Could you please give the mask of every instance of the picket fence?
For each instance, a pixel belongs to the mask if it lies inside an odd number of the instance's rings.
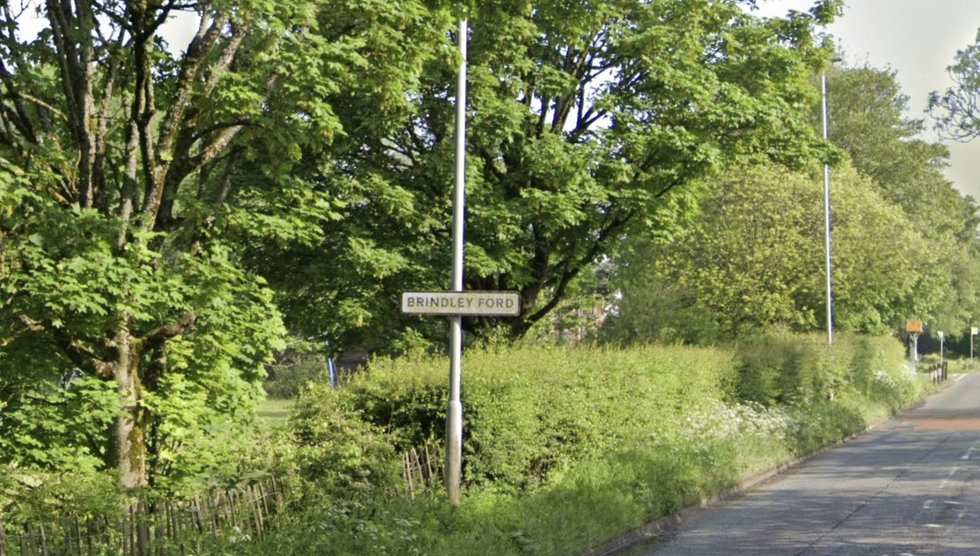
[[[402,454],[402,476],[406,490],[414,498],[416,492],[424,491],[439,485],[442,481],[444,465],[443,450],[435,444],[427,444],[417,449],[413,448]]]
[[[260,539],[265,536],[269,520],[284,503],[284,487],[280,481],[271,480],[265,483],[183,500],[148,501],[136,499],[115,522],[106,517],[75,517],[49,518],[44,521],[14,522],[0,514],[0,556],[162,556],[196,554],[211,536],[224,536],[232,540]]]

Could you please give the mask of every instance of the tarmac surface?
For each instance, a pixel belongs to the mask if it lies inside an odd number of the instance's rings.
[[[825,452],[731,500],[692,513],[665,540],[629,554],[636,556],[887,556],[980,556],[980,375],[950,376],[951,384],[918,409],[892,419],[865,434]]]

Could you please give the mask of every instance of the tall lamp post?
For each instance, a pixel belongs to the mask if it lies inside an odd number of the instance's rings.
[[[461,18],[458,27],[458,38],[461,61],[458,75],[456,109],[455,164],[452,259],[452,292],[462,292],[464,284],[463,273],[465,184],[467,61],[467,42],[468,26],[466,18]],[[450,388],[447,415],[444,481],[450,500],[455,504],[459,503],[461,484],[462,443],[461,364],[462,342],[462,316],[451,316],[450,333]]]
[[[834,337],[834,326],[833,319],[834,315],[833,298],[833,276],[832,257],[831,236],[832,232],[830,194],[830,170],[829,163],[824,163],[824,206],[825,228],[826,276],[826,303],[828,343],[832,346]],[[829,112],[827,75],[825,72],[822,76],[822,112],[823,138],[829,141]]]

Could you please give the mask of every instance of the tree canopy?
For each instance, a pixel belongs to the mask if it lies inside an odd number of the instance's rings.
[[[307,0],[285,3],[266,0],[141,3],[49,0],[36,6],[44,28],[37,37],[21,36],[22,13],[9,3],[0,6],[0,361],[0,458],[38,466],[78,457],[115,469],[126,487],[153,481],[218,420],[247,414],[270,357],[284,347],[285,334],[325,335],[339,348],[424,336],[432,324],[407,321],[397,313],[397,292],[409,289],[443,289],[448,282],[453,100],[457,55],[451,42],[458,5],[431,1]],[[466,288],[521,291],[526,307],[509,332],[518,337],[556,308],[577,278],[624,237],[671,233],[695,207],[692,185],[726,170],[771,160],[797,167],[830,155],[807,118],[818,97],[810,81],[832,53],[816,30],[838,14],[841,2],[826,0],[786,18],[761,19],[739,0],[567,1],[485,1],[465,7],[470,22],[469,183]],[[199,25],[187,47],[166,44],[160,29],[179,11],[193,16]]]
[[[809,80],[831,55],[814,29],[832,18],[840,4],[826,1],[811,13],[797,13],[788,19],[757,19],[738,2],[660,0],[653,2],[483,2],[469,11],[469,106],[466,289],[518,290],[524,302],[522,317],[511,321],[511,334],[518,337],[554,309],[567,294],[571,282],[627,233],[661,233],[690,210],[693,201],[687,185],[726,168],[769,159],[796,165],[826,155],[807,115],[818,100]],[[349,150],[329,174],[348,176],[364,193],[340,227],[358,239],[338,240],[332,233],[321,246],[262,255],[284,262],[281,275],[273,279],[297,306],[307,307],[311,334],[344,320],[359,296],[390,300],[401,290],[444,289],[448,285],[455,66],[450,57],[428,59],[404,111],[379,122],[363,122]],[[370,284],[357,274],[341,286],[354,294],[339,296],[337,282],[313,280],[334,263],[316,257],[325,250],[353,255],[343,263],[351,269],[376,268],[384,279]],[[365,326],[398,322],[397,306],[385,301],[358,313]],[[296,271],[287,261],[309,261]]]
[[[847,155],[832,171],[834,302],[837,329],[876,334],[903,331],[906,320],[916,318],[958,336],[966,332],[977,309],[976,250],[977,207],[971,198],[963,198],[941,174],[949,155],[943,146],[917,138],[923,122],[906,117],[906,103],[892,71],[868,67],[842,68],[829,71],[831,141]],[[630,240],[618,256],[622,296],[619,319],[613,319],[607,336],[631,342],[646,337],[671,342],[708,343],[775,326],[804,332],[826,327],[823,209],[823,190],[816,173],[792,171],[782,167],[757,165],[751,170],[704,182],[701,210],[688,230],[668,241]]]
[[[438,29],[439,15],[420,3],[402,2],[391,8],[372,2],[303,1],[290,3],[255,1],[180,3],[50,1],[38,8],[45,26],[36,39],[20,37],[21,15],[7,2],[0,10],[0,280],[4,303],[0,321],[3,372],[0,381],[5,414],[24,417],[0,419],[5,444],[27,443],[1,457],[28,455],[36,439],[13,432],[35,417],[50,428],[53,417],[40,419],[43,412],[75,416],[72,402],[51,387],[59,376],[83,375],[102,401],[85,426],[52,427],[88,442],[65,441],[119,471],[123,485],[144,484],[192,431],[202,432],[216,418],[248,411],[248,400],[258,397],[264,362],[285,345],[283,320],[264,278],[241,260],[246,247],[263,242],[311,244],[321,240],[325,224],[344,217],[339,189],[292,172],[306,158],[325,156],[329,144],[346,131],[330,101],[358,87],[375,87],[375,94],[358,97],[366,106],[397,97],[419,68],[412,56],[394,55],[386,38],[429,18]],[[192,11],[200,25],[186,50],[178,52],[159,37],[161,27],[178,11]],[[42,464],[49,454],[32,453],[25,462]],[[116,392],[116,403],[107,403],[106,392]]]

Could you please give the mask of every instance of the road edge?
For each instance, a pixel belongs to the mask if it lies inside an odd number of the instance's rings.
[[[746,478],[735,485],[727,488],[712,496],[704,499],[698,504],[681,509],[678,513],[660,518],[619,538],[608,542],[598,547],[578,554],[578,556],[613,556],[622,555],[628,551],[654,542],[675,533],[680,525],[699,513],[720,502],[731,500],[756,487],[828,451],[836,448],[898,418],[903,414],[922,406],[928,397],[938,393],[956,382],[950,377],[926,396],[897,413],[870,425],[864,429],[841,440],[823,447],[809,454],[784,463]]]

